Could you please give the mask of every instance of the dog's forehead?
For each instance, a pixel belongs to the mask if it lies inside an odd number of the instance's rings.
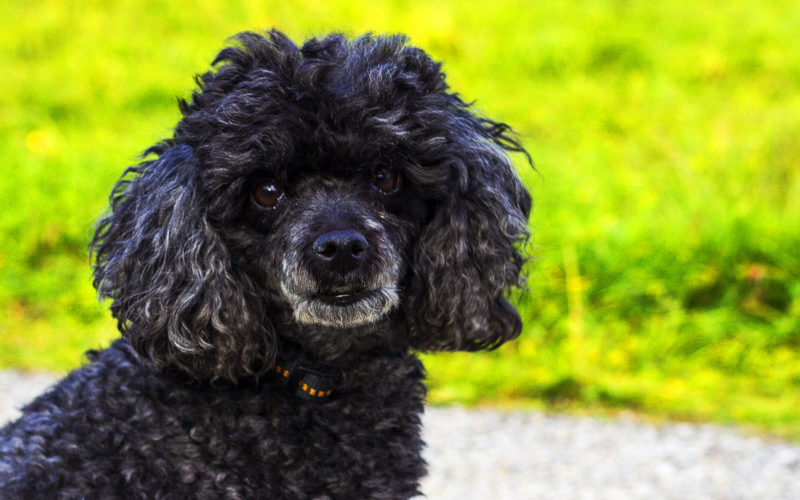
[[[380,93],[371,92],[368,86],[354,84],[352,80],[337,82],[332,79],[325,85],[296,87],[297,82],[285,82],[281,92],[274,88],[258,96],[257,101],[270,101],[253,107],[253,111],[246,114],[250,126],[236,128],[239,137],[227,133],[228,121],[220,118],[221,132],[210,143],[199,146],[209,153],[207,164],[211,168],[207,173],[217,181],[213,183],[224,189],[236,182],[236,178],[270,178],[289,183],[308,176],[326,176],[349,178],[369,176],[380,168],[391,168],[405,173],[406,185],[419,185],[424,192],[431,192],[435,198],[441,195],[439,187],[447,178],[445,164],[454,143],[454,114],[445,99],[412,93],[390,99]],[[247,109],[245,103],[237,102],[231,106],[237,111]],[[248,94],[248,102],[252,103],[253,94]]]
[[[253,131],[263,152],[257,160],[248,165],[249,169],[265,170],[279,177],[301,174],[327,174],[343,176],[373,171],[380,166],[392,166],[408,156],[409,146],[406,142],[410,125],[402,122],[402,113],[396,110],[384,111],[364,110],[345,112],[341,108],[329,110],[319,109],[314,113],[299,113],[290,117],[276,117],[273,123]],[[332,116],[338,111],[342,116]]]
[[[355,77],[349,72],[334,71],[325,81],[307,85],[294,80],[280,97],[285,100],[282,113],[272,117],[270,125],[261,131],[264,143],[284,148],[295,158],[303,158],[314,168],[326,170],[334,169],[347,170],[357,169],[409,154],[416,144],[447,133],[439,126],[449,111],[441,100],[427,99],[425,94],[404,89],[404,84],[386,76],[387,71],[384,67],[377,74],[383,76],[377,77],[369,73]],[[281,141],[276,141],[271,134],[280,129]],[[288,136],[285,130],[292,130]]]

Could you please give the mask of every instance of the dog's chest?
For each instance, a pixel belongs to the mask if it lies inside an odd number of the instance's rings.
[[[291,400],[291,395],[279,395],[266,401],[270,406],[257,412],[227,411],[189,427],[188,434],[196,444],[196,454],[207,457],[202,466],[184,477],[189,483],[226,492],[236,491],[242,498],[400,498],[413,496],[419,477],[425,472],[421,458],[420,417],[422,402],[419,394],[399,391],[386,400],[385,395],[359,394],[322,404],[310,405]],[[177,470],[186,471],[195,467],[196,461],[172,457],[177,463]]]

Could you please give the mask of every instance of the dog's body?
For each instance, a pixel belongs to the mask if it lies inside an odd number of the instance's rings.
[[[519,334],[522,323],[505,296],[520,280],[530,199],[503,150],[524,151],[505,125],[474,116],[456,94],[448,93],[439,65],[398,37],[348,40],[337,34],[298,47],[275,31],[267,36],[240,34],[241,46],[222,50],[219,70],[203,75],[191,102],[181,102],[183,117],[172,138],[149,149],[158,157],[132,168],[112,193],[110,214],[100,222],[92,246],[96,257],[95,286],[107,298],[124,336],[105,351],[90,353],[90,362],[25,408],[22,418],[0,431],[0,496],[12,498],[408,498],[418,493],[418,482],[425,469],[421,456],[420,419],[424,400],[423,368],[410,350],[469,350],[492,348]]]
[[[0,472],[2,498],[125,498],[239,498],[243,499],[272,498],[406,498],[414,495],[425,466],[419,458],[421,447],[419,416],[423,408],[422,372],[418,361],[410,355],[388,355],[352,364],[352,383],[364,384],[342,397],[323,403],[309,402],[282,388],[274,378],[258,383],[216,385],[179,383],[141,362],[125,341],[117,341],[112,347],[97,354],[91,365],[76,371],[26,408],[26,417],[7,427],[3,434],[3,456]]]

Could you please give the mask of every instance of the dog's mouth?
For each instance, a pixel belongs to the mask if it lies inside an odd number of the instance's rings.
[[[377,288],[337,289],[318,290],[313,293],[307,294],[292,292],[290,288],[283,284],[283,291],[292,306],[294,318],[299,324],[312,324],[337,327],[352,327],[374,322],[379,320],[399,304],[399,298],[396,286],[392,284],[385,284]]]
[[[369,290],[354,290],[350,291],[343,291],[325,292],[321,291],[313,295],[311,299],[320,301],[327,304],[339,306],[346,306],[369,298],[377,293],[377,291]]]

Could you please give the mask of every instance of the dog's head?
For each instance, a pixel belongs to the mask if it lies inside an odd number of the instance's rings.
[[[288,337],[313,350],[323,343],[331,350],[356,349],[381,339],[380,331],[402,331],[404,343],[420,350],[490,349],[519,334],[522,322],[505,296],[519,284],[530,199],[505,153],[523,150],[506,125],[476,116],[456,94],[448,92],[439,64],[401,37],[362,37],[350,42],[340,35],[308,41],[300,48],[274,30],[265,36],[249,33],[238,35],[238,45],[222,50],[214,62],[216,69],[198,78],[199,89],[181,107],[183,115],[172,138],[147,150],[157,157],[130,168],[112,192],[110,213],[100,221],[92,245],[96,259],[95,284],[101,296],[112,298],[111,308],[123,332],[139,352],[163,366],[181,369],[194,377],[235,379],[270,366],[281,338]]]

